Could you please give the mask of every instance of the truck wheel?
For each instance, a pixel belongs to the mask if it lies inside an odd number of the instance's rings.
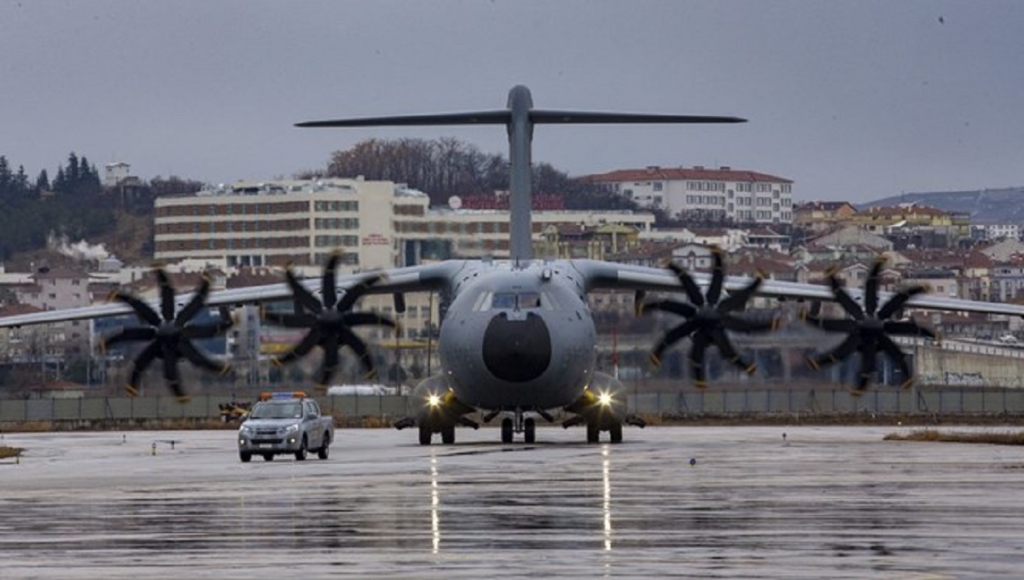
[[[274,457],[274,455],[270,453],[262,454],[265,461],[270,462],[268,461],[273,461]]]
[[[300,446],[300,447],[295,453],[295,459],[298,461],[304,461],[307,457],[307,439],[304,434]]]
[[[327,460],[329,455],[330,435],[325,432],[322,446],[318,449],[317,454],[318,458],[322,460]]]
[[[240,458],[241,462],[246,463],[250,462],[252,458],[252,454],[248,452],[240,452]]]

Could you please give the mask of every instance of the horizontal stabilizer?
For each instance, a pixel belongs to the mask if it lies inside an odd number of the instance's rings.
[[[297,123],[296,127],[308,128],[313,127],[358,127],[381,126],[426,126],[445,125],[508,124],[511,118],[511,112],[507,110],[492,111],[400,116],[394,116],[316,121]]]
[[[743,118],[728,116],[681,115],[630,113],[614,113],[571,111],[530,110],[528,114],[531,122],[537,124],[687,124],[740,123],[747,121]],[[492,111],[361,118],[303,122],[295,125],[303,128],[332,127],[409,126],[468,125],[491,124],[505,125],[511,122],[512,114],[507,110]]]
[[[538,124],[544,123],[551,124],[654,124],[663,123],[686,124],[730,123],[741,123],[747,120],[742,118],[729,116],[676,115],[666,114],[622,113],[540,110],[531,110],[529,114],[532,122]]]

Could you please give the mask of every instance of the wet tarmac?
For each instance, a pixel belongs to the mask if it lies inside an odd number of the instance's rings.
[[[0,578],[314,578],[346,576],[364,578],[603,577],[798,578],[1011,578],[1024,574],[1024,449],[1002,446],[881,441],[898,427],[663,427],[627,430],[622,445],[585,445],[583,429],[538,428],[538,444],[501,445],[497,429],[459,430],[457,446],[418,446],[413,431],[344,430],[328,459],[238,462],[231,431],[98,433],[6,434],[4,443],[28,450],[19,464],[0,460]]]

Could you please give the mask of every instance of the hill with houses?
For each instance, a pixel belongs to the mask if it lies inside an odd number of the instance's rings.
[[[906,193],[856,205],[858,211],[874,207],[884,207],[912,203],[929,206],[945,211],[970,215],[971,224],[1024,223],[1024,186],[1006,188],[963,191]]]

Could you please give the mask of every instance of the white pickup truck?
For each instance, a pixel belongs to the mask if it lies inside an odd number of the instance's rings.
[[[334,439],[334,426],[332,416],[322,416],[318,404],[300,391],[280,393],[263,393],[238,430],[239,457],[242,462],[249,462],[253,455],[262,455],[266,461],[271,461],[278,454],[293,454],[298,461],[305,460],[309,451],[315,451],[320,459],[327,459],[330,445]]]

